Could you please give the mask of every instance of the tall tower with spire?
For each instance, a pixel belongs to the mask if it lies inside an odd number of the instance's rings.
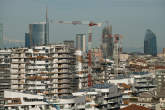
[[[46,8],[46,18],[45,31],[45,39],[44,44],[47,45],[49,44],[49,25],[48,12],[48,8]]]

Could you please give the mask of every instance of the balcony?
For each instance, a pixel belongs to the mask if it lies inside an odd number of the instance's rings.
[[[63,80],[59,80],[58,83],[61,84],[66,84],[71,83],[71,81],[67,79],[61,79]]]
[[[74,58],[72,56],[64,55],[61,55],[53,57],[56,58],[61,59],[64,58],[62,59],[67,59]]]
[[[53,68],[62,69],[66,69],[71,67],[68,65],[66,66],[61,66],[55,67]]]
[[[85,105],[77,105],[77,108],[80,109],[85,109]]]
[[[64,75],[59,75],[58,78],[61,79],[65,79],[70,78],[69,75],[66,75],[62,74]]]
[[[145,80],[147,79],[136,79],[134,80],[138,83],[141,82],[145,82],[144,83],[149,81]]]
[[[57,87],[55,87],[61,89],[66,88],[70,88],[70,86],[68,85],[60,85]]]
[[[11,63],[15,64],[26,63],[23,61],[18,60],[20,61],[12,61]]]
[[[0,83],[0,85],[6,86],[4,85],[11,85],[8,83]]]
[[[28,89],[44,89],[42,90],[46,89],[45,86],[34,86],[32,87],[28,87]]]
[[[62,64],[65,63],[63,64],[68,63],[66,64],[70,63],[68,60],[60,60],[55,63],[60,63]]]
[[[160,107],[163,108],[165,108],[165,103],[161,103]]]
[[[58,50],[60,51],[55,52],[59,54],[60,53],[71,53],[67,50]]]
[[[17,59],[24,58],[25,58],[25,55],[22,54],[22,55],[15,54],[10,57],[14,59],[15,59],[19,58]]]
[[[36,61],[35,64],[46,64],[45,61]]]
[[[61,74],[67,73],[68,74],[72,74],[72,72],[68,71],[60,71],[56,73]]]
[[[32,80],[44,80],[48,79],[48,76],[30,76],[28,77],[27,78],[27,79]]]

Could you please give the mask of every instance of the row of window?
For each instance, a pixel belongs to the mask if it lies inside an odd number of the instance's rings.
[[[23,98],[24,102],[38,102],[43,101],[43,99],[31,98],[27,98],[25,97]]]

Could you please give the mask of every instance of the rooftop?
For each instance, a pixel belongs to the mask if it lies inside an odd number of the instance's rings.
[[[121,88],[122,87],[125,89],[130,89],[131,87],[132,86],[125,84],[127,83],[120,83],[118,84]]]
[[[96,84],[92,87],[95,88],[100,89],[104,89],[109,88],[113,86],[112,84],[105,83],[103,84]]]
[[[153,94],[152,94],[148,92],[142,92],[144,93],[140,93],[140,97],[143,98],[153,98]]]
[[[95,89],[108,89],[115,86],[112,84],[105,83],[103,84],[96,84],[89,88],[83,89],[78,90],[78,92],[95,92]]]
[[[121,110],[151,110],[151,109],[141,106],[135,104],[131,104],[133,105],[130,105],[124,108],[120,109]]]
[[[148,74],[148,72],[133,72],[134,75],[144,75]]]

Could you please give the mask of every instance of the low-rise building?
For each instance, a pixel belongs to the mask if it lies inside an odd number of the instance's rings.
[[[81,90],[77,92],[73,93],[73,96],[77,96],[77,97],[81,96],[85,96],[86,98],[85,108],[83,109],[88,110],[101,110],[99,109],[104,110],[118,110],[120,108],[121,100],[121,94],[116,85],[105,83],[103,84],[98,84],[94,85],[90,88]]]
[[[49,106],[45,101],[44,103],[44,97],[39,95],[35,95],[26,93],[18,92],[6,90],[3,92],[3,96],[4,102],[2,109],[3,108],[2,110],[42,110],[48,108],[49,108],[50,104]]]

